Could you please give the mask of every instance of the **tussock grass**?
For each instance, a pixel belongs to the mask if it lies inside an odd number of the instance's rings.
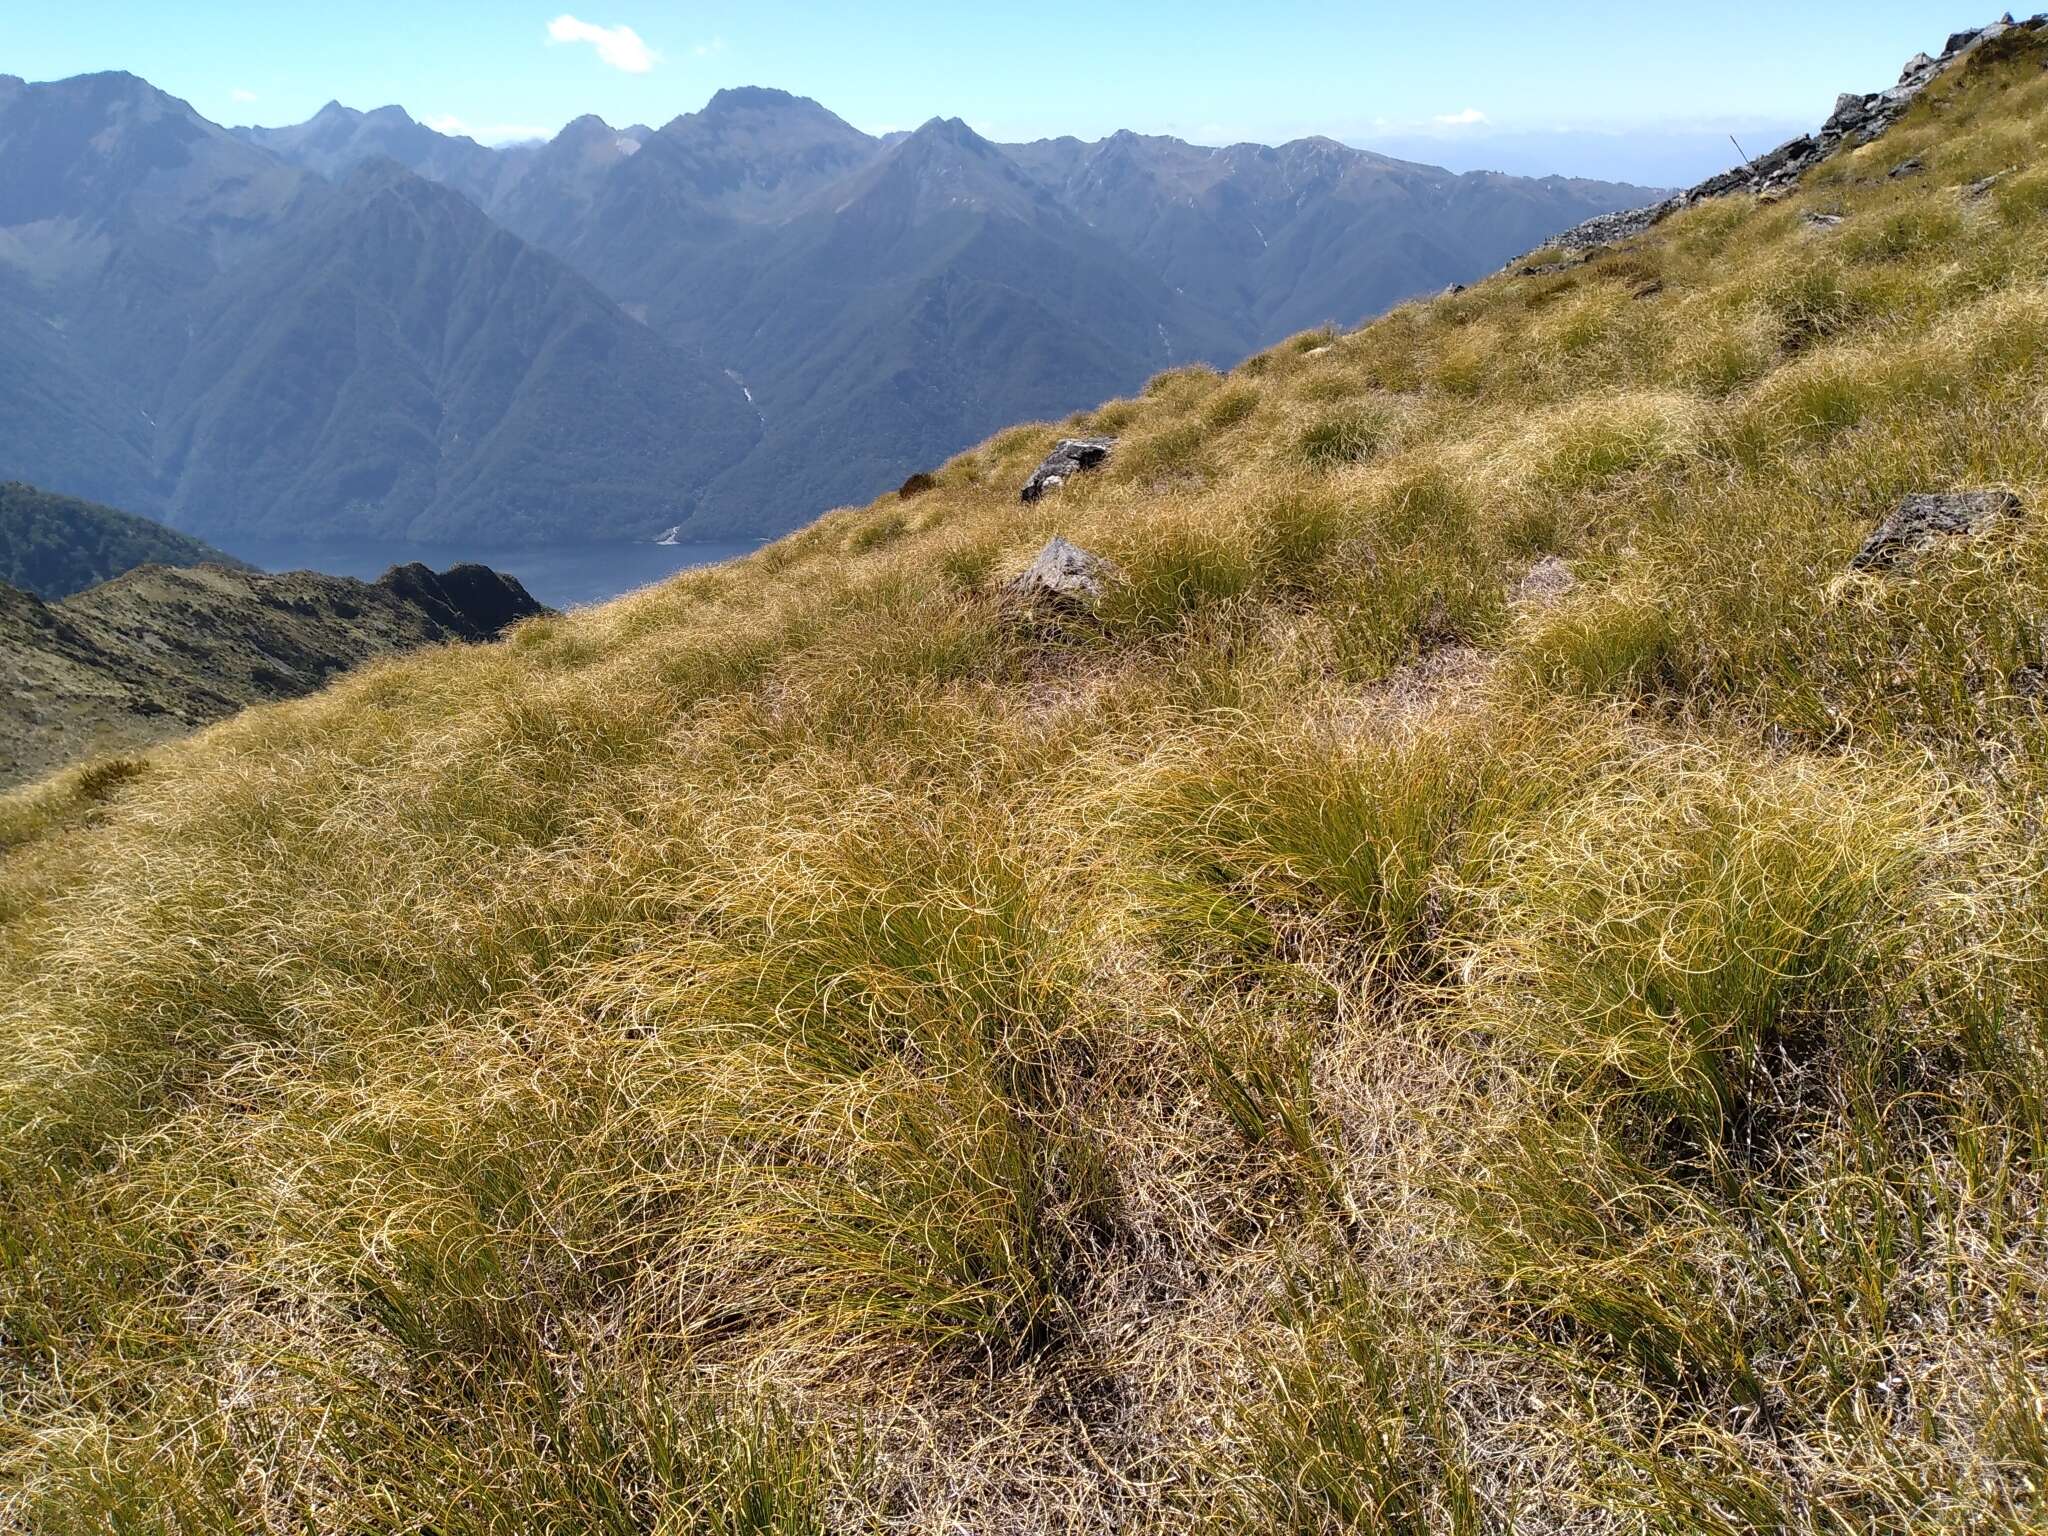
[[[2048,555],[2038,523],[2048,485],[2048,71],[2024,38],[1934,89],[1881,144],[1841,153],[1784,203],[1701,206],[1618,251],[1288,341],[1226,375],[1190,367],[1063,425],[1025,423],[946,463],[911,504],[890,493],[738,561],[472,649],[396,660],[129,761],[84,766],[0,799],[0,1528],[28,1531],[1995,1531],[2047,1525],[2048,867]],[[1859,541],[1910,490],[2011,488],[2031,517],[1880,578],[1844,574]],[[1095,614],[1020,621],[995,591],[1054,532],[1114,560],[1120,573]],[[1058,435],[1118,432],[1112,463],[1026,509],[1014,492]],[[1522,577],[1552,555],[1576,577],[1546,597]]]

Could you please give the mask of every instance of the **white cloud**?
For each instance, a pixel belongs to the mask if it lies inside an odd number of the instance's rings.
[[[231,91],[231,99],[238,104],[246,104],[255,102],[258,98],[255,92],[242,88],[236,88]]]
[[[602,62],[626,73],[645,74],[653,68],[657,55],[631,27],[623,25],[606,28],[565,13],[547,24],[550,43],[587,43],[593,46]]]
[[[707,41],[696,44],[692,50],[695,57],[706,58],[720,54],[725,50],[726,44],[722,37],[715,37]]]
[[[1469,107],[1459,112],[1437,116],[1434,120],[1438,125],[1450,127],[1476,126],[1490,122],[1488,115],[1476,108]]]

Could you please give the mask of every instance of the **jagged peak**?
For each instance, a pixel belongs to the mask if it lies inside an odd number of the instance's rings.
[[[995,147],[959,117],[935,117],[923,123],[911,136],[911,142],[942,143],[972,150],[978,153],[992,151]]]

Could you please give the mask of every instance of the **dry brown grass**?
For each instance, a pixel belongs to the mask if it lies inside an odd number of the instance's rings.
[[[1621,253],[1285,344],[1227,377],[1186,369],[1079,422],[1125,437],[1110,466],[1025,509],[1013,492],[1061,428],[1022,425],[946,465],[917,499],[845,510],[753,557],[469,650],[393,662],[117,768],[75,772],[0,801],[0,1525],[28,1531],[1995,1531],[2048,1523],[2048,1238],[2039,1183],[2048,1142],[2048,907],[2041,894],[2048,546],[2035,523],[1883,581],[1837,581],[1861,536],[1907,490],[1990,484],[2048,493],[2048,183],[2029,171],[1966,203],[1956,188],[2041,155],[2048,85],[2032,42],[1935,90],[1883,144],[1841,155],[1788,203],[1701,207]],[[1018,624],[991,594],[1055,530],[1117,561],[1124,577],[1092,620]],[[1524,591],[1531,565],[1554,555],[1577,580]]]

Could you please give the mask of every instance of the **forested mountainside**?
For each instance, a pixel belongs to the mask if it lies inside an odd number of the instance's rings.
[[[145,564],[184,566],[211,563],[233,566],[239,563],[217,549],[144,518],[18,483],[0,483],[0,582],[48,600],[60,599]]]
[[[692,514],[711,475],[743,458],[759,434],[756,417],[724,372],[656,338],[567,267],[491,222],[460,194],[381,160],[330,182],[235,137],[134,76],[105,74],[0,93],[0,333],[21,345],[0,358],[0,472],[51,490],[117,505],[200,535],[353,533],[427,540],[477,533],[518,538],[638,538]]]
[[[996,146],[948,121],[884,142],[782,91],[735,89],[656,130],[580,119],[549,144],[493,149],[431,131],[394,107],[361,114],[335,104],[296,128],[225,130],[133,75],[106,74],[38,85],[0,77],[0,474],[150,516],[205,538],[487,539],[494,543],[770,535],[899,481],[1016,418],[1064,413],[1192,359],[1227,364],[1304,322],[1352,321],[1398,298],[1473,277],[1548,232],[1648,198],[1639,188],[1447,175],[1327,145],[1219,154],[1206,180],[1178,164],[1122,185],[1126,221],[1099,218],[1099,175],[1071,155]]]

